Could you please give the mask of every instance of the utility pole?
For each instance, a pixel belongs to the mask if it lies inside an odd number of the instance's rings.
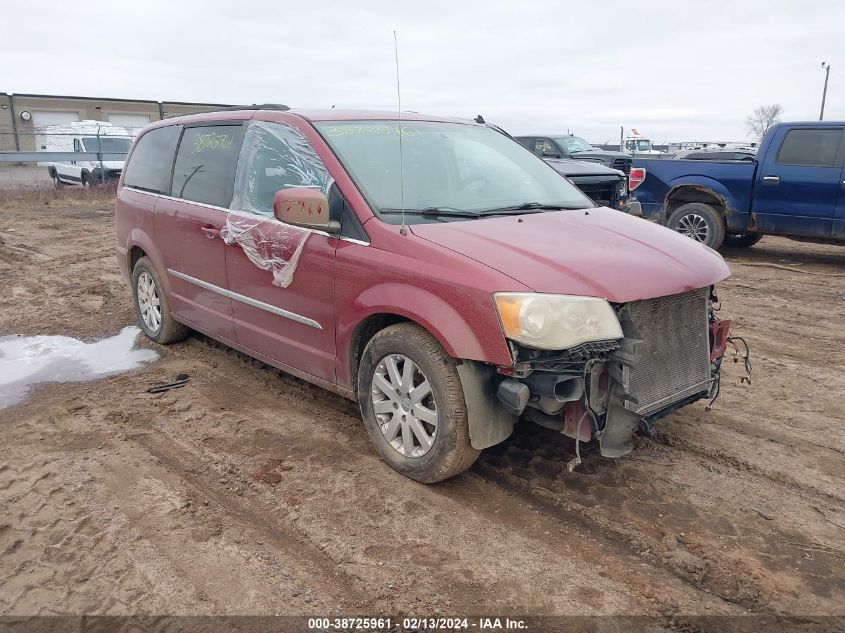
[[[830,68],[830,64],[823,61],[821,65],[825,72],[825,80],[824,85],[821,105],[820,116],[819,120],[822,121],[823,120],[827,88]]]

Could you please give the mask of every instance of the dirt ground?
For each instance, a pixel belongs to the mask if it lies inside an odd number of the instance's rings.
[[[380,462],[367,437],[354,404],[277,371],[199,335],[160,351],[161,359],[137,371],[92,382],[42,385],[23,403],[0,411],[0,614],[506,614],[651,615],[666,619],[687,614],[845,614],[845,248],[767,238],[750,250],[726,254],[734,276],[721,285],[722,317],[733,319],[733,332],[748,339],[753,361],[753,385],[740,384],[741,365],[726,362],[720,399],[709,413],[699,402],[662,420],[655,439],[640,439],[633,455],[614,461],[582,449],[583,464],[570,474],[563,465],[575,454],[572,440],[541,428],[520,428],[506,443],[486,451],[469,472],[445,483],[427,487],[404,478]],[[110,208],[0,210],[0,334],[62,334],[94,341],[133,323],[130,295],[117,273]],[[184,371],[192,378],[185,388],[152,396],[145,388]]]

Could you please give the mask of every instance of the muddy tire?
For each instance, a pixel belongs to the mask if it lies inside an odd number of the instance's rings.
[[[735,248],[739,249],[752,247],[762,239],[762,235],[750,233],[744,234],[729,234],[725,236],[723,245],[728,248]]]
[[[667,222],[667,227],[685,235],[715,250],[719,249],[724,241],[726,229],[724,221],[718,210],[709,204],[695,202],[682,205],[671,214]]]
[[[187,336],[190,330],[184,325],[174,320],[171,314],[168,301],[158,274],[148,257],[141,257],[136,264],[132,273],[132,281],[133,301],[138,322],[145,335],[154,342],[165,345],[182,340]]]
[[[374,335],[363,352],[358,371],[358,395],[363,419],[371,439],[384,461],[399,473],[422,483],[439,482],[467,470],[481,452],[471,447],[465,400],[455,361],[428,332],[416,324],[402,323],[384,329]]]

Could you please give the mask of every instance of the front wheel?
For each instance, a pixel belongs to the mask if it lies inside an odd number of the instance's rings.
[[[358,375],[358,395],[364,422],[371,439],[383,459],[395,470],[408,477],[424,483],[432,483],[444,480],[466,470],[478,457],[479,451],[472,448],[469,437],[466,404],[455,362],[429,333],[416,324],[403,323],[391,326],[377,333],[368,343],[361,358]]]
[[[667,227],[672,229],[715,250],[721,247],[725,236],[725,224],[719,212],[711,205],[696,202],[682,205],[671,214],[667,222]]]
[[[744,234],[730,234],[726,235],[723,243],[725,247],[734,248],[748,248],[755,245],[762,239],[762,235],[750,233]]]

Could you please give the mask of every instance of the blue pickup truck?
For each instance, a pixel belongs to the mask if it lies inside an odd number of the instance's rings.
[[[763,235],[778,235],[805,241],[834,242],[845,243],[845,122],[803,122],[778,124],[770,128],[759,148],[755,161],[715,161],[635,158],[631,174],[631,185],[644,217],[658,221],[713,248],[753,246]]]

